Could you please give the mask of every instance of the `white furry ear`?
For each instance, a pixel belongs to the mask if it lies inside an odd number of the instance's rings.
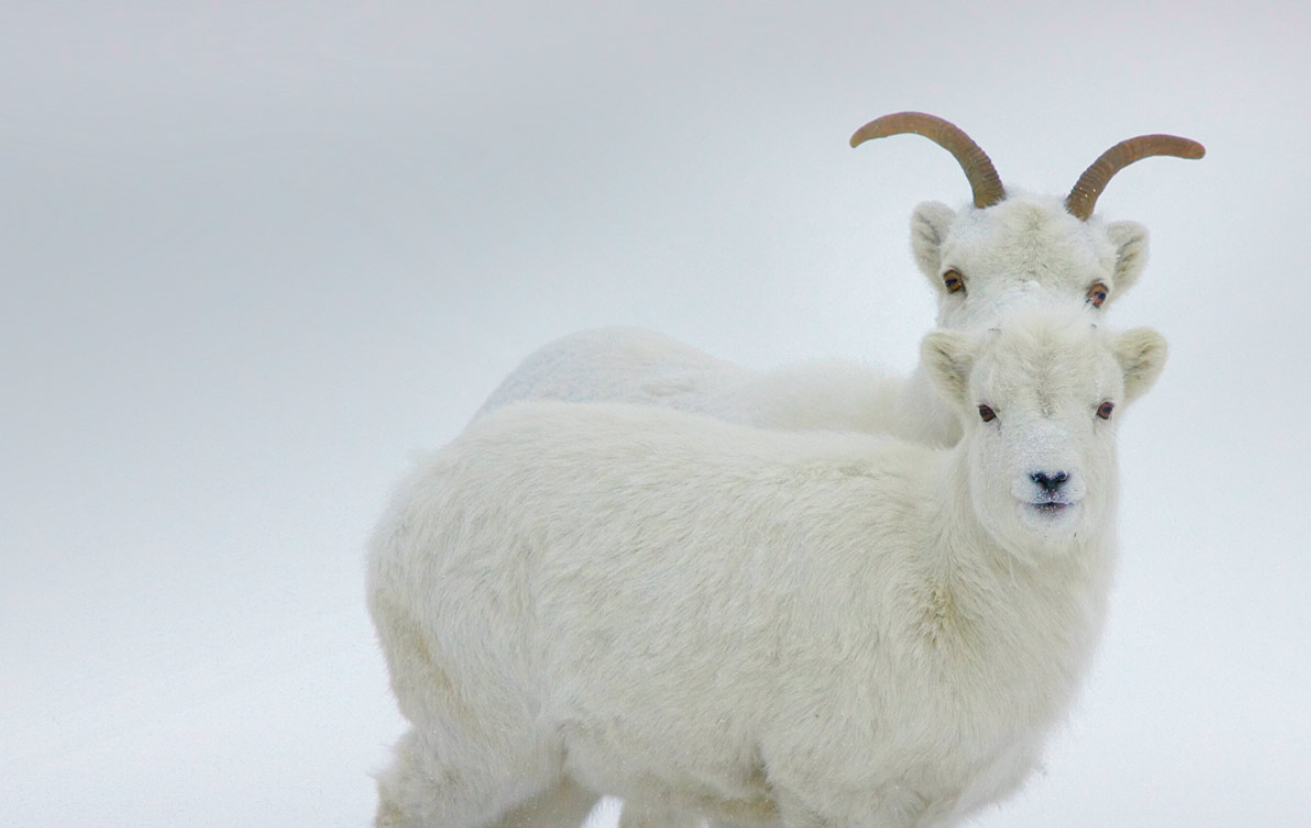
[[[1114,290],[1109,298],[1112,300],[1136,283],[1145,268],[1148,257],[1148,240],[1149,236],[1147,228],[1137,222],[1121,221],[1109,223],[1106,227],[1108,238],[1116,248],[1116,260],[1114,272]]]
[[[911,222],[911,247],[917,265],[937,291],[942,292],[944,288],[940,273],[941,263],[941,248],[947,233],[956,216],[953,210],[941,202],[931,201],[919,204],[912,213]]]
[[[977,345],[973,336],[961,331],[945,329],[931,332],[924,337],[921,344],[921,361],[938,390],[947,398],[959,404],[965,405],[968,386],[968,379],[974,363]]]
[[[1145,328],[1136,328],[1120,334],[1114,344],[1114,354],[1123,371],[1124,379],[1125,401],[1130,402],[1147,392],[1159,376],[1165,364],[1168,349],[1166,341],[1157,331]]]

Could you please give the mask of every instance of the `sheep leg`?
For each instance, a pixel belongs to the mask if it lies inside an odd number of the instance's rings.
[[[489,828],[580,828],[599,799],[599,795],[578,786],[570,780],[564,779],[557,785],[547,789],[519,805],[489,826]]]
[[[941,819],[948,810],[946,802],[933,802],[915,791],[898,786],[891,786],[879,791],[832,791],[821,801],[804,801],[789,791],[776,791],[782,825],[788,828],[928,828],[942,825]]]
[[[705,818],[692,811],[652,801],[625,800],[620,815],[619,828],[700,828]]]
[[[531,760],[516,762],[483,755],[480,761],[453,764],[442,761],[442,755],[476,755],[476,750],[462,752],[451,744],[452,732],[445,732],[447,750],[440,750],[417,729],[410,730],[397,745],[393,765],[378,777],[379,803],[375,819],[375,828],[471,828],[490,824],[499,828],[577,828],[598,797],[567,783],[543,779]]]

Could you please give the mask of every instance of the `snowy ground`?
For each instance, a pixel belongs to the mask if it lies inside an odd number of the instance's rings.
[[[1173,344],[1164,379],[1123,423],[1123,561],[1107,638],[1081,704],[1026,791],[978,820],[982,826],[1303,826],[1311,824],[1311,552],[1305,418],[1311,391],[1306,335],[1311,119],[1311,13],[1304,4],[1079,4],[1024,3],[798,4],[414,3],[55,4],[19,0],[0,17],[0,826],[365,826],[372,819],[374,771],[401,730],[362,604],[362,541],[411,453],[449,440],[520,357],[553,336],[601,324],[645,325],[756,368],[817,356],[861,357],[905,370],[933,316],[929,292],[909,261],[906,220],[918,200],[965,201],[969,190],[951,158],[926,141],[904,137],[849,150],[849,132],[876,115],[909,108],[939,113],[970,131],[1013,185],[1062,193],[1102,149],[1135,133],[1174,131],[1207,144],[1203,162],[1153,159],[1119,175],[1098,204],[1104,216],[1141,220],[1153,230],[1153,260],[1143,281],[1112,311],[1117,322],[1157,326]]]

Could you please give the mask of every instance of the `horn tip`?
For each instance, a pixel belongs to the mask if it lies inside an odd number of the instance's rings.
[[[879,137],[883,137],[880,131],[881,127],[887,123],[887,116],[882,116],[863,125],[854,132],[849,139],[849,144],[853,149],[868,140]]]
[[[1165,139],[1171,147],[1171,154],[1184,159],[1194,160],[1203,158],[1206,152],[1205,148],[1201,143],[1194,140],[1173,135],[1161,135],[1160,138]]]
[[[1176,144],[1177,150],[1177,157],[1193,160],[1204,158],[1206,152],[1205,148],[1201,143],[1194,140],[1175,136],[1163,136],[1170,139]]]

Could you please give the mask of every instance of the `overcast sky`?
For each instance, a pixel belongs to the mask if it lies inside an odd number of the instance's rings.
[[[908,370],[934,314],[930,291],[909,259],[907,217],[920,200],[963,204],[970,190],[952,158],[926,140],[903,136],[849,149],[849,133],[877,115],[914,108],[952,119],[985,147],[1008,186],[1063,194],[1098,153],[1130,135],[1170,131],[1205,143],[1205,160],[1149,159],[1117,176],[1097,205],[1104,217],[1143,221],[1154,233],[1147,274],[1111,311],[1117,324],[1156,326],[1173,346],[1163,380],[1122,422],[1122,562],[1105,643],[1081,702],[1026,791],[977,820],[983,826],[1304,826],[1311,823],[1311,623],[1306,414],[1311,397],[1307,347],[1311,13],[1305,4],[1156,3],[526,3],[10,2],[0,14],[0,785],[0,826],[369,825],[375,800],[372,779],[401,729],[363,605],[362,542],[413,453],[450,440],[520,358],[557,335],[606,324],[642,325],[754,368],[835,355]]]

